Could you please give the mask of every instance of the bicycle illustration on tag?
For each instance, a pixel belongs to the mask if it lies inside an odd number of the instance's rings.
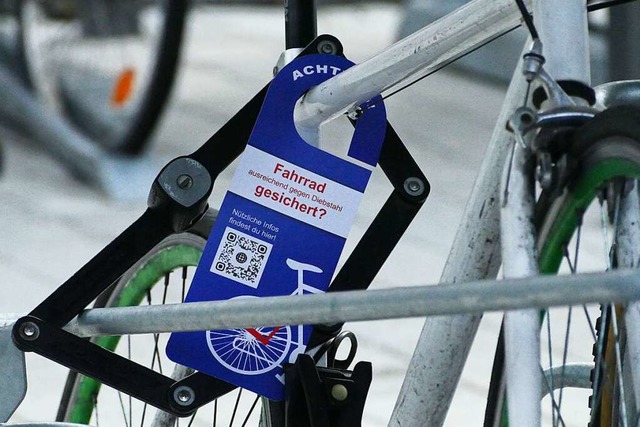
[[[293,337],[291,326],[281,326],[207,331],[206,336],[208,346],[214,358],[222,365],[233,372],[245,375],[259,375],[270,371],[282,365],[288,354],[288,363],[293,363],[300,353],[304,352],[303,331],[304,325],[297,325],[297,337]],[[288,258],[285,262],[290,269],[297,271],[297,287],[291,295],[302,295],[306,293],[322,293],[323,291],[304,283],[304,272],[322,273],[321,269],[313,265],[299,262]],[[279,381],[284,383],[284,375],[275,375]],[[244,295],[235,298],[253,298],[253,296]]]

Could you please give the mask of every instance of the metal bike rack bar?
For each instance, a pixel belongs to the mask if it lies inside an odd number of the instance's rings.
[[[561,276],[540,276],[523,279],[507,279],[499,281],[481,281],[450,285],[409,287],[392,289],[328,293],[315,295],[272,297],[256,299],[237,299],[221,301],[163,305],[94,309],[87,310],[66,326],[67,331],[83,336],[155,333],[253,327],[273,325],[317,324],[424,316],[436,316],[527,308],[559,306],[606,302],[626,302],[640,299],[640,270],[622,270],[604,273]]]
[[[86,425],[77,424],[73,423],[59,422],[53,422],[49,423],[22,423],[18,424],[12,423],[7,424],[3,423],[0,423],[0,427],[5,427],[3,426],[10,427],[86,427]]]

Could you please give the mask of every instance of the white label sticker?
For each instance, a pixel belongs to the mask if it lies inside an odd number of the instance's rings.
[[[247,146],[236,171],[232,185],[229,191],[276,211],[342,237],[346,238],[358,208],[362,193],[251,146]]]

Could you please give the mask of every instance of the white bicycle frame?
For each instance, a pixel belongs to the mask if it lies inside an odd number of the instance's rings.
[[[521,309],[507,314],[506,339],[508,348],[530,348],[530,352],[519,358],[507,351],[508,390],[522,393],[509,398],[509,412],[517,426],[540,426],[539,322],[535,308],[607,301],[622,302],[640,299],[640,275],[635,272],[623,271],[558,278],[537,277],[532,231],[528,226],[532,203],[525,189],[530,178],[524,171],[522,150],[516,150],[509,185],[509,199],[501,201],[501,175],[515,142],[504,126],[512,112],[523,103],[526,83],[518,67],[510,85],[485,158],[441,277],[441,283],[457,285],[285,297],[186,304],[162,307],[135,307],[89,310],[68,325],[66,329],[83,336],[249,327],[271,324],[323,323],[416,316],[441,315],[427,317],[389,426],[439,426],[443,423],[481,317],[484,311]],[[295,110],[299,130],[308,141],[316,139],[319,124],[353,108],[377,94],[432,71],[518,25],[521,17],[514,0],[475,0],[401,41],[368,60],[347,70],[308,92]],[[589,83],[588,36],[585,0],[538,0],[527,5],[533,12],[546,57],[545,69],[556,79],[569,79]],[[623,222],[630,229],[621,243],[629,255],[627,265],[634,266],[640,244],[640,231]],[[481,279],[495,279],[501,264],[501,245],[510,255],[504,266],[505,281],[495,282]],[[631,328],[640,328],[638,305],[634,304],[626,311]],[[629,345],[634,368],[640,361],[639,343],[632,339]],[[622,207],[623,216],[638,218],[637,203]],[[0,416],[6,415],[5,403],[0,400]],[[8,316],[4,322],[8,326],[15,317]],[[513,246],[524,236],[526,244]]]

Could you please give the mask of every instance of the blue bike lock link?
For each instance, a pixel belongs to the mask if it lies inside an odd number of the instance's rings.
[[[306,143],[297,132],[293,118],[296,101],[310,89],[354,64],[341,56],[317,54],[304,56],[284,67],[272,81],[245,150],[240,159],[230,186],[222,204],[186,298],[186,302],[318,293],[327,291],[371,173],[371,169],[333,155]],[[167,347],[167,355],[176,362],[275,400],[284,399],[284,365],[295,361],[298,354],[304,352],[312,330],[310,325],[267,325],[255,328],[173,333]],[[386,130],[386,114],[383,102],[378,98],[371,101],[357,120],[347,156],[372,166],[376,165]]]

